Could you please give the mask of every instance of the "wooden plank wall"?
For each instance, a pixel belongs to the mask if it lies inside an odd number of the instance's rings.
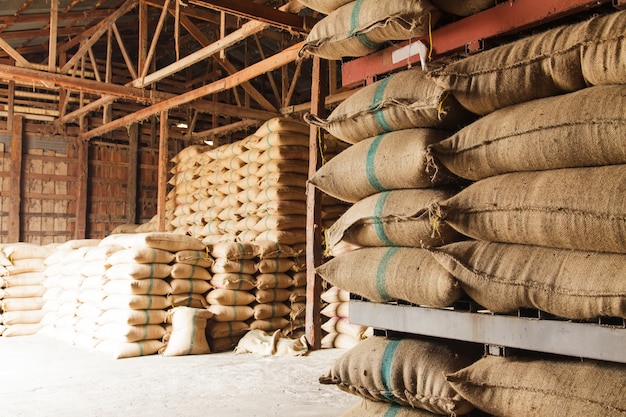
[[[12,178],[11,163],[11,131],[7,130],[6,120],[0,120],[0,243],[9,243],[10,214],[16,209],[11,207],[11,195],[20,196],[19,213],[19,241],[41,244],[65,242],[76,237],[79,166],[79,148],[73,137],[53,136],[41,133],[41,125],[24,120],[22,150],[22,162],[19,192],[11,189]],[[86,238],[104,238],[118,226],[131,223],[140,224],[148,221],[157,213],[157,190],[158,144],[151,136],[154,130],[149,126],[142,126],[136,158],[136,176],[130,175],[132,153],[128,144],[92,140],[89,144],[87,217],[85,234]],[[168,160],[183,148],[181,141],[171,141]],[[131,178],[136,178],[135,198],[128,193]],[[136,206],[134,211],[129,206],[133,200]],[[137,217],[129,220],[129,213]]]

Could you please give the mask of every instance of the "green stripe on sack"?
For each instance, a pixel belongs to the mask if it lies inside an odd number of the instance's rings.
[[[384,191],[385,187],[381,184],[376,174],[375,163],[376,156],[379,146],[386,134],[382,134],[374,138],[374,139],[368,150],[366,158],[366,173],[369,184],[377,191]]]
[[[350,22],[350,31],[348,35],[350,37],[356,37],[361,44],[363,46],[368,49],[378,49],[380,44],[372,41],[366,34],[361,34],[355,35],[359,28],[359,20],[361,8],[364,0],[357,0],[354,5],[351,15]]]
[[[197,317],[199,310],[195,308],[193,315],[193,317],[191,323],[192,331],[190,336],[189,345],[189,349],[186,354],[190,354],[193,350],[196,331],[197,327],[196,325],[197,321]]]
[[[389,409],[388,409],[384,415],[384,417],[396,417],[397,415],[402,409],[403,408],[398,405],[390,405]]]
[[[153,278],[149,278],[149,285],[148,287],[147,294],[152,294],[152,292],[154,285],[154,280]]]
[[[380,128],[385,132],[390,132],[394,130],[394,129],[387,121],[384,113],[382,109],[376,109],[384,100],[384,94],[387,87],[392,78],[391,76],[381,80],[376,88],[373,101],[370,109],[374,110],[374,115],[377,123]]]
[[[149,324],[150,322],[150,315],[149,310],[143,310],[145,317],[145,323],[143,324]]]
[[[374,212],[374,216],[370,219],[373,221],[374,226],[377,236],[384,246],[393,246],[393,244],[386,233],[384,229],[384,223],[381,218],[386,201],[390,193],[389,190],[385,192],[381,193],[377,201]]]
[[[137,348],[138,346],[139,356],[144,356],[144,348],[142,343],[140,342],[136,342]]]
[[[148,264],[150,265],[150,272],[149,277],[153,277],[154,275],[155,264],[153,263]]]
[[[396,401],[393,394],[392,379],[392,363],[397,349],[401,341],[399,340],[392,340],[386,347],[382,357],[381,366],[381,377],[382,381],[383,389],[381,393],[384,397],[391,401]]]
[[[379,296],[385,301],[392,300],[386,289],[386,276],[388,267],[391,260],[396,253],[400,249],[397,247],[390,247],[388,251],[385,253],[378,266],[376,276],[376,285]]]

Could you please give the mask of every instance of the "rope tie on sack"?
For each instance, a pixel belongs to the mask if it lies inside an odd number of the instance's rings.
[[[429,221],[432,229],[431,238],[441,237],[440,229],[441,225],[444,221],[444,216],[443,211],[441,205],[437,202],[432,202],[428,208]]]

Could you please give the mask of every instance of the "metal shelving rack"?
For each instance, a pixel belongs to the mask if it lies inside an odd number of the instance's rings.
[[[472,302],[460,308],[438,309],[399,303],[375,303],[356,298],[350,301],[350,321],[356,324],[370,326],[380,331],[398,332],[460,340],[484,344],[488,353],[503,354],[510,349],[521,349],[577,357],[626,363],[626,321],[622,319],[603,318],[595,322],[577,322],[558,318],[536,310],[520,311],[518,315],[496,315],[472,306]],[[610,4],[617,8],[625,8],[626,0],[591,1],[587,0],[509,0],[484,11],[434,30],[431,35],[431,53],[433,59],[457,52],[471,53],[479,51],[486,40],[542,25],[579,12]],[[377,53],[342,63],[342,82],[344,86],[374,82],[378,75],[409,67],[420,62],[419,53],[412,46],[414,40],[397,44]],[[428,45],[429,37],[420,40]]]

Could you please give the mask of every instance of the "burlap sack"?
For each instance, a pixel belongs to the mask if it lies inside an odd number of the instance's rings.
[[[165,322],[167,312],[164,310],[141,310],[119,309],[111,309],[102,312],[96,319],[96,324],[104,324],[110,322],[115,322],[130,325],[161,324]]]
[[[258,289],[254,291],[254,295],[256,302],[263,304],[277,302],[285,302],[291,297],[292,291],[288,289],[273,288],[271,289],[260,290]]]
[[[459,280],[464,291],[479,304],[496,313],[511,313],[520,308],[535,308],[567,319],[594,319],[601,316],[626,318],[626,286],[620,278],[626,270],[626,257],[621,254],[605,253],[547,248],[535,246],[475,241],[465,241],[430,250],[437,261]]]
[[[466,0],[462,1],[454,0],[431,0],[432,4],[440,10],[459,16],[468,16],[479,12],[496,5],[496,0]]]
[[[186,293],[182,294],[171,294],[167,296],[167,301],[170,307],[177,307],[179,306],[197,308],[205,308],[208,306],[207,302],[205,298],[202,294],[190,293]]]
[[[254,242],[259,250],[259,256],[261,259],[268,258],[283,258],[296,257],[300,255],[300,252],[291,247],[287,245],[282,245],[275,242],[269,241],[262,241],[258,240]]]
[[[128,295],[117,294],[113,295],[108,295],[100,304],[101,310],[117,309],[151,310],[152,309],[164,309],[170,307],[171,305],[166,297],[157,295]]]
[[[292,230],[286,230],[282,231],[270,230],[260,233],[255,240],[267,240],[275,242],[286,245],[295,245],[307,242],[306,241],[306,229],[294,229]]]
[[[544,417],[551,416],[585,417],[594,416],[618,417],[626,414],[626,400],[622,394],[626,381],[626,365],[622,364],[589,360],[571,359],[547,359],[511,356],[507,357],[487,356],[468,367],[452,374],[447,377],[451,386],[476,407],[490,414],[502,416]]]
[[[232,306],[220,305],[215,304],[208,307],[208,310],[214,314],[213,320],[219,322],[230,322],[243,321],[247,320],[252,317],[254,313],[253,308],[247,305]],[[225,337],[223,336],[216,336],[219,337]]]
[[[133,343],[113,341],[111,340],[104,340],[96,345],[96,350],[105,354],[115,359],[117,359],[150,355],[157,353],[159,349],[163,347],[163,342],[159,340],[145,340]]]
[[[164,278],[170,275],[172,269],[171,265],[156,263],[145,264],[133,263],[125,263],[121,264],[116,264],[107,269],[105,273],[105,278],[112,280],[120,279],[125,280],[135,279],[135,280],[155,278]]]
[[[293,268],[296,264],[295,260],[290,258],[262,258],[257,264],[257,268],[259,272],[263,274],[276,273],[282,273],[287,272]]]
[[[429,147],[435,158],[451,171],[461,177],[476,180],[509,172],[524,171],[534,171],[574,167],[595,166],[626,163],[626,148],[624,141],[615,139],[626,137],[626,119],[623,114],[626,103],[626,86],[620,85],[590,87],[573,93],[535,100],[507,107],[489,114],[462,129],[451,137]]]
[[[171,279],[169,282],[171,288],[170,290],[170,294],[204,294],[213,288],[208,281],[199,279]]]
[[[213,315],[211,312],[205,309],[197,309],[185,307],[177,307],[169,311],[168,318],[168,322],[172,324],[172,329],[165,347],[158,352],[163,356],[179,356],[193,354],[206,354],[211,352],[205,333],[207,322]]]
[[[253,136],[257,138],[262,138],[275,132],[277,132],[281,134],[287,132],[303,134],[308,136],[309,128],[306,124],[299,120],[282,117],[276,117],[267,121],[256,130]]]
[[[214,274],[210,282],[213,287],[218,289],[220,288],[224,289],[237,290],[244,290],[244,291],[253,289],[255,284],[254,276],[250,274],[232,273],[217,273],[219,274]]]
[[[357,345],[360,341],[349,335],[342,334],[338,333],[330,333],[322,337],[321,343],[321,347],[325,349],[328,348],[335,348],[347,350],[351,349]]]
[[[441,171],[441,175],[436,175],[437,167],[428,160],[427,147],[448,136],[445,132],[432,129],[406,129],[366,139],[350,147],[323,165],[309,181],[325,193],[340,200],[354,203],[366,197],[379,192],[395,189],[422,188],[437,186],[449,181],[450,177]]]
[[[392,402],[398,404],[427,410],[438,414],[453,415],[462,415],[472,410],[473,406],[451,388],[444,375],[455,372],[471,364],[482,355],[482,347],[457,342],[422,339],[407,339],[395,340],[378,337],[370,337],[360,342],[353,348],[336,360],[328,374],[319,378],[322,384],[335,384],[342,390],[370,400]]]
[[[378,417],[382,416],[405,417],[435,417],[435,415],[425,410],[413,408],[385,402],[373,401],[364,399],[353,406],[338,417]]]
[[[327,119],[321,119],[312,115],[305,116],[305,120],[311,124],[321,127],[339,139],[352,144],[381,134],[398,130],[414,128],[439,128],[454,131],[474,118],[457,103],[456,99],[448,95],[447,91],[433,80],[426,77],[420,69],[411,69],[397,73],[360,89],[336,107]]]
[[[433,207],[433,215],[467,236],[481,240],[593,251],[626,253],[626,234],[624,181],[626,177],[626,164],[600,167],[564,169],[536,172],[525,172],[506,174],[488,178],[474,183],[452,198],[441,203],[441,207]]]
[[[434,259],[426,250],[418,248],[400,248],[396,247],[388,248],[364,248],[336,257],[316,268],[318,274],[332,285],[367,298],[376,302],[384,302],[394,300],[403,300],[416,304],[438,307],[448,306],[460,298],[463,293],[457,280]]]
[[[254,313],[253,317],[257,320],[267,319],[275,317],[282,317],[290,315],[291,311],[290,307],[284,303],[280,302],[275,302],[271,303],[258,304],[253,307]]]
[[[477,114],[484,115],[501,108],[539,98],[552,96],[582,89],[590,85],[622,84],[626,82],[624,40],[626,32],[626,12],[622,11],[606,15],[597,15],[581,23],[566,25],[501,46],[463,59],[431,74],[444,89],[449,90],[464,107]]]
[[[216,344],[216,339],[220,339],[231,338],[245,334],[249,329],[249,325],[243,321],[235,321],[223,322],[213,321],[208,323],[206,331],[207,336],[210,338],[210,345],[213,352],[221,351],[234,348],[237,343],[238,339],[231,339],[232,345],[228,348],[224,346],[223,340]]]
[[[415,38],[425,35],[442,14],[428,2],[424,0],[357,0],[339,8],[323,19],[316,23],[308,35],[303,46],[299,52],[300,57],[314,55],[325,59],[336,60],[346,57],[357,57],[367,55],[381,48],[385,42]]]
[[[149,247],[169,251],[174,253],[183,250],[204,250],[205,247],[199,239],[190,236],[164,232],[154,232],[150,233],[120,234],[114,235],[110,235],[101,240],[100,245],[107,245],[114,244],[122,246],[126,248],[141,247]]]
[[[163,326],[155,324],[143,325],[128,325],[120,323],[110,322],[97,327],[98,328],[94,335],[97,339],[124,342],[137,342],[143,340],[161,339],[165,334],[165,330]]]
[[[293,283],[292,277],[285,273],[261,273],[255,277],[255,288],[263,290],[263,289],[280,288],[289,288]]]
[[[303,133],[279,131],[270,133],[262,137],[250,136],[246,142],[246,146],[251,149],[267,150],[272,147],[279,146],[299,146],[308,147],[309,143],[309,125],[297,123],[302,127]]]
[[[161,279],[147,278],[149,279],[133,280],[111,280],[105,283],[102,288],[106,294],[132,294],[155,295],[168,295],[172,290],[171,286],[165,280]]]
[[[276,330],[280,330],[289,325],[289,321],[283,317],[273,317],[271,318],[254,320],[250,322],[250,330],[260,330],[268,332],[271,332]]]
[[[254,231],[261,232],[268,230],[278,230],[301,229],[306,227],[306,215],[269,215],[261,218],[253,228]]]
[[[330,251],[343,240],[350,244],[362,247],[385,246],[421,247],[439,246],[459,240],[460,236],[455,230],[445,224],[440,225],[434,234],[428,212],[428,208],[433,202],[445,200],[453,195],[452,191],[440,189],[407,189],[401,190],[387,191],[367,197],[355,204],[328,229],[327,236],[327,243]]]
[[[179,251],[175,253],[175,259],[176,263],[192,265],[197,266],[203,268],[210,268],[214,261],[208,254],[207,251],[191,250],[185,250],[183,251]]]
[[[246,291],[222,289],[214,289],[207,294],[206,299],[211,305],[238,306],[250,305],[255,299],[254,295]]]
[[[172,252],[159,249],[144,247],[138,247],[136,248],[130,248],[117,251],[108,256],[106,260],[107,264],[111,265],[123,263],[154,263],[167,264],[173,261],[175,256]]]
[[[0,317],[0,323],[1,323],[7,326],[11,326],[21,324],[35,324],[40,323],[44,316],[44,312],[41,310],[29,310],[25,311],[12,311],[4,312]]]

